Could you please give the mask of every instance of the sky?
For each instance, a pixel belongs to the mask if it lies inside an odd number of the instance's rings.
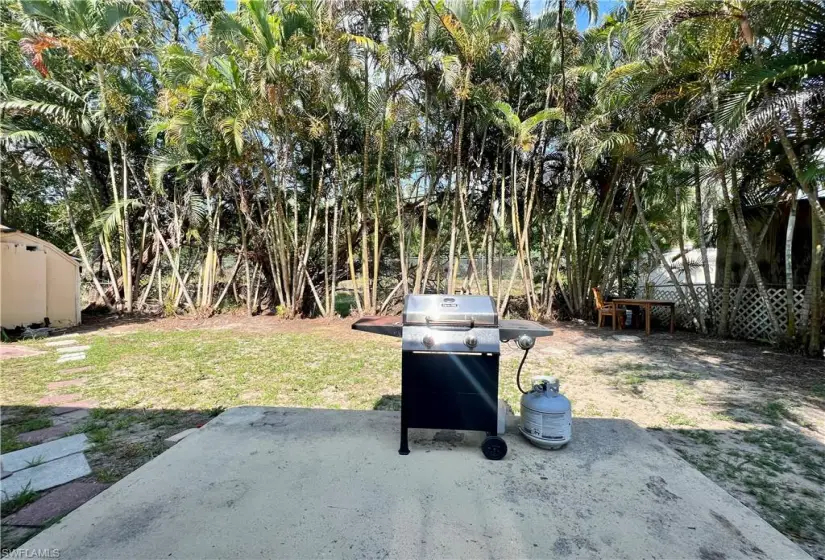
[[[601,21],[605,15],[609,13],[617,6],[621,3],[620,0],[599,0],[599,21]],[[587,29],[590,26],[586,12],[576,13],[576,23],[579,30]],[[542,11],[548,0],[530,0],[530,9],[532,15],[536,15]],[[226,11],[235,11],[237,8],[238,0],[224,0]]]
[[[598,19],[597,24],[608,14],[618,6],[622,2],[619,0],[598,0]],[[576,25],[581,32],[591,26],[588,20],[588,15],[586,11],[582,11],[576,14]],[[530,7],[531,15],[535,16],[541,12],[547,4],[547,0],[530,0]]]

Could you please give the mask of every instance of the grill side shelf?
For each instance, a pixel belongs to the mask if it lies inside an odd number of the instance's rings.
[[[501,341],[515,340],[522,334],[526,334],[534,338],[547,336],[551,336],[553,333],[549,328],[535,321],[523,320],[500,320],[499,335]]]
[[[371,333],[401,338],[402,334],[402,324],[400,318],[395,316],[383,316],[375,317],[369,316],[358,319],[352,326],[352,329]]]

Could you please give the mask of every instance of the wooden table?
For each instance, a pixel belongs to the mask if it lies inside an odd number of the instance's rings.
[[[645,326],[646,334],[650,336],[651,328],[651,309],[656,306],[670,307],[670,333],[673,333],[675,328],[675,302],[660,300],[634,299],[613,299],[613,318],[612,322],[614,331],[617,327],[618,306],[634,306],[639,307],[645,310]]]

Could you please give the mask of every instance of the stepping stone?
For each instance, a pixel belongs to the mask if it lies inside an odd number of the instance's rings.
[[[66,369],[67,370],[62,370],[58,373],[67,375],[70,374],[75,374],[90,371],[94,369],[93,366],[82,366],[82,367]]]
[[[2,344],[0,347],[0,360],[15,358],[23,358],[35,356],[46,353],[42,351],[15,344]]]
[[[74,412],[81,409],[77,407],[69,406],[60,406],[58,407],[53,407],[51,411],[51,416],[58,416]]]
[[[612,338],[620,342],[641,342],[641,338],[637,336],[631,335],[613,335]]]
[[[47,384],[47,390],[53,391],[67,387],[80,386],[86,383],[86,378],[78,378],[62,381],[52,382]]]
[[[55,340],[50,342],[46,342],[44,345],[48,347],[56,347],[69,346],[77,344],[77,341],[73,339],[65,339],[63,340]]]
[[[110,486],[110,484],[71,482],[60,487],[42,497],[35,502],[26,506],[15,514],[4,518],[4,525],[17,526],[40,527],[56,517],[61,517],[79,507]]]
[[[28,443],[40,443],[58,438],[67,434],[72,429],[67,425],[57,425],[47,428],[18,434],[16,438],[19,442]]]
[[[164,440],[164,447],[171,447],[185,438],[190,435],[198,431],[198,428],[190,428],[174,435]]]
[[[88,409],[97,407],[99,405],[98,401],[90,400],[86,400],[84,401],[78,401],[66,403],[62,408],[66,408],[71,409],[66,412],[72,412],[78,409]]]
[[[82,346],[74,346],[57,348],[57,352],[63,354],[81,353],[88,350],[92,347],[88,345],[84,345]]]
[[[86,434],[78,434],[39,445],[4,454],[0,458],[3,472],[13,473],[31,467],[33,463],[45,463],[66,456],[83,451],[89,446]]]
[[[80,394],[64,394],[62,395],[47,396],[42,398],[38,401],[38,405],[61,405],[68,402],[73,401],[83,396]]]
[[[78,478],[91,474],[91,469],[83,453],[75,453],[37,466],[28,468],[14,473],[3,481],[2,493],[4,498],[12,498],[28,487],[31,491],[41,491],[70,482]]]
[[[71,408],[59,415],[54,416],[53,421],[57,424],[72,424],[84,420],[89,417],[90,413],[88,408]]]
[[[73,354],[63,355],[58,359],[56,363],[62,363],[74,361],[84,360],[86,356],[84,352],[79,354]]]

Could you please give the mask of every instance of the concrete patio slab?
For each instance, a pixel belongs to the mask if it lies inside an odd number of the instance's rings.
[[[45,463],[69,455],[83,451],[89,446],[86,434],[77,434],[68,437],[5,454],[0,457],[0,463],[3,471],[14,472],[28,468],[34,463]]]
[[[33,491],[41,491],[70,482],[78,478],[91,474],[91,469],[83,453],[76,453],[43,464],[18,471],[3,480],[2,493],[9,497],[15,496],[28,487]]]
[[[133,558],[136,550],[144,557],[202,558],[207,557],[359,558],[368,557],[453,558],[578,557],[601,558],[808,558],[802,550],[629,420],[577,419],[574,426],[574,440],[559,452],[537,449],[512,432],[505,435],[511,452],[500,462],[487,461],[478,450],[476,434],[460,433],[455,438],[434,438],[432,431],[412,431],[410,456],[398,456],[398,413],[249,407],[229,410],[22,546],[28,550],[59,548],[62,558]]]

